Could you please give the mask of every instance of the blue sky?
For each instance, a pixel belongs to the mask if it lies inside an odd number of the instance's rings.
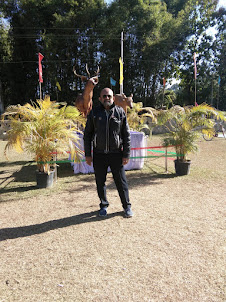
[[[221,6],[226,7],[226,0],[220,0],[219,2],[219,6]]]

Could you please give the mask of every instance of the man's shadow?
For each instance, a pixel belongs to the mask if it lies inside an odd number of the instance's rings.
[[[103,219],[108,219],[112,218],[116,216],[122,216],[123,218],[123,212],[117,212],[108,214],[106,217],[99,217],[97,211],[91,211],[93,212],[89,212],[81,214],[60,219],[48,221],[43,223],[25,226],[19,227],[6,228],[0,229],[0,241],[3,241],[9,239],[14,239],[22,237],[26,237],[47,232],[51,230],[67,227],[69,226],[92,222],[99,221]]]

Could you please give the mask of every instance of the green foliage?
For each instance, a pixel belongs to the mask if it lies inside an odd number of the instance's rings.
[[[177,103],[194,104],[193,52],[197,53],[198,78],[197,83],[197,100],[199,104],[204,101],[216,105],[219,95],[219,108],[223,109],[225,94],[225,10],[216,12],[217,1],[175,0],[114,0],[107,6],[103,0],[65,1],[33,0],[7,1],[0,1],[0,9],[10,24],[10,28],[7,39],[2,39],[0,43],[4,44],[4,49],[11,47],[10,54],[7,58],[7,63],[2,59],[0,46],[0,64],[4,64],[0,71],[0,77],[4,84],[2,90],[6,104],[24,104],[24,100],[30,99],[34,100],[39,97],[38,75],[38,52],[43,53],[43,94],[49,94],[58,101],[66,100],[68,104],[73,104],[76,97],[84,88],[84,83],[74,76],[72,71],[74,64],[78,73],[83,74],[87,62],[92,74],[99,64],[101,69],[100,80],[99,84],[94,91],[94,102],[102,87],[109,86],[110,77],[114,78],[117,82],[115,94],[119,91],[119,74],[120,40],[121,32],[124,31],[124,91],[126,95],[133,93],[136,98],[136,102],[141,101],[143,105],[155,107],[159,105],[160,82],[163,77],[167,79],[175,77],[181,79],[180,92],[177,96]],[[218,32],[215,42],[206,32],[209,26],[217,24]],[[220,74],[221,83],[218,91],[217,81]],[[61,91],[57,89],[56,83],[60,83]],[[5,70],[4,76],[2,70]]]
[[[161,108],[166,107],[164,108],[168,109],[173,106],[174,103],[176,99],[176,95],[174,91],[172,90],[160,90],[157,96],[157,101],[156,106],[159,108]]]
[[[4,112],[4,108],[6,104],[5,100],[9,92],[10,75],[9,71],[7,67],[7,63],[8,63],[11,57],[12,46],[11,43],[9,36],[9,30],[5,23],[1,13],[0,14],[0,38],[1,36],[0,43],[0,114]]]
[[[3,116],[3,118],[7,117],[10,121],[11,127],[7,134],[8,134],[8,142],[5,148],[5,155],[8,149],[13,148],[18,152],[26,151],[35,155],[35,159],[37,163],[38,169],[41,172],[49,173],[51,164],[47,162],[52,160],[53,155],[50,153],[56,151],[60,153],[67,154],[67,150],[71,152],[71,159],[75,161],[79,159],[82,151],[80,150],[78,140],[78,122],[83,122],[83,119],[78,111],[75,107],[63,105],[62,108],[59,103],[51,102],[49,96],[46,96],[44,100],[37,100],[37,103],[9,106]]]
[[[200,136],[201,128],[207,133],[212,133],[215,122],[211,118],[226,120],[226,119],[223,113],[210,106],[206,104],[203,104],[198,106],[192,107],[187,107],[173,106],[170,110],[160,111],[158,118],[158,125],[164,125],[168,131],[165,136],[162,143],[166,146],[172,145],[176,147],[175,148],[177,155],[177,159],[181,161],[186,161],[187,155],[191,152],[197,151],[197,140]]]
[[[148,116],[151,119],[153,124],[156,124],[157,122],[156,118],[154,114],[150,112],[142,115],[139,114],[142,107],[142,103],[135,103],[134,102],[132,110],[131,108],[128,108],[127,117],[128,122],[130,129],[137,131],[140,131],[145,129],[146,128],[151,134],[151,130],[149,126],[148,126],[146,122]]]
[[[193,56],[194,52],[196,53],[197,77],[196,81],[197,89],[197,94],[196,99],[199,104],[204,102],[222,110],[224,110],[226,105],[225,103],[223,94],[225,82],[225,72],[221,73],[223,68],[225,71],[225,64],[223,64],[224,53],[225,41],[225,9],[216,12],[217,1],[200,1],[194,4],[193,14],[190,15],[189,20],[190,35],[187,37],[185,46],[176,54],[172,54],[172,59],[176,64],[180,65],[180,69],[177,71],[177,75],[181,80],[179,84],[180,88],[177,94],[177,104],[183,105],[185,100],[188,105],[194,105],[195,93],[194,66]],[[217,31],[215,37],[208,31],[210,26],[216,28],[211,31]],[[218,82],[219,75],[222,81],[219,86]]]
[[[120,40],[118,39],[123,28],[125,32],[124,39],[124,63],[124,87],[126,94],[133,93],[136,97],[136,101],[141,101],[146,106],[155,106],[159,83],[163,75],[168,76],[169,68],[167,62],[171,53],[177,49],[179,43],[183,43],[186,37],[186,28],[185,23],[188,17],[182,14],[173,15],[167,11],[167,7],[163,1],[149,1],[145,0],[139,1],[114,1],[109,9],[110,11],[109,15],[105,22],[105,38],[103,42],[103,50],[106,55],[105,59],[106,63],[102,69],[112,70],[114,77],[118,78],[118,58],[120,55]],[[110,30],[110,34],[106,33]],[[114,22],[114,27],[111,26]]]
[[[215,103],[216,107],[222,110],[226,110],[226,74],[225,70],[226,62],[226,55],[225,57],[226,49],[226,10],[222,8],[215,14],[215,20],[217,28],[217,31],[216,38],[213,44],[213,48],[215,49],[215,61],[216,67],[217,65],[216,71],[213,75],[213,79],[215,80],[215,100],[214,105]],[[220,84],[219,81],[219,76],[220,78]]]

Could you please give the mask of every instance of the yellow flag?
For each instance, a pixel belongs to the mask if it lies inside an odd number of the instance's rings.
[[[59,91],[61,91],[61,87],[58,81],[57,80],[56,85]]]
[[[120,70],[120,75],[119,84],[121,85],[123,82],[123,78],[124,80],[123,75],[123,63],[121,57],[119,58]]]

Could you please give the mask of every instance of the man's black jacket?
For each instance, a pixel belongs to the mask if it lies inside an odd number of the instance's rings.
[[[88,116],[84,133],[84,142],[85,156],[91,156],[92,143],[93,145],[93,151],[97,153],[119,153],[121,150],[124,158],[129,158],[130,152],[130,135],[129,128],[126,116],[124,110],[120,107],[113,104],[108,112],[106,111],[103,105],[101,104],[93,109]]]

